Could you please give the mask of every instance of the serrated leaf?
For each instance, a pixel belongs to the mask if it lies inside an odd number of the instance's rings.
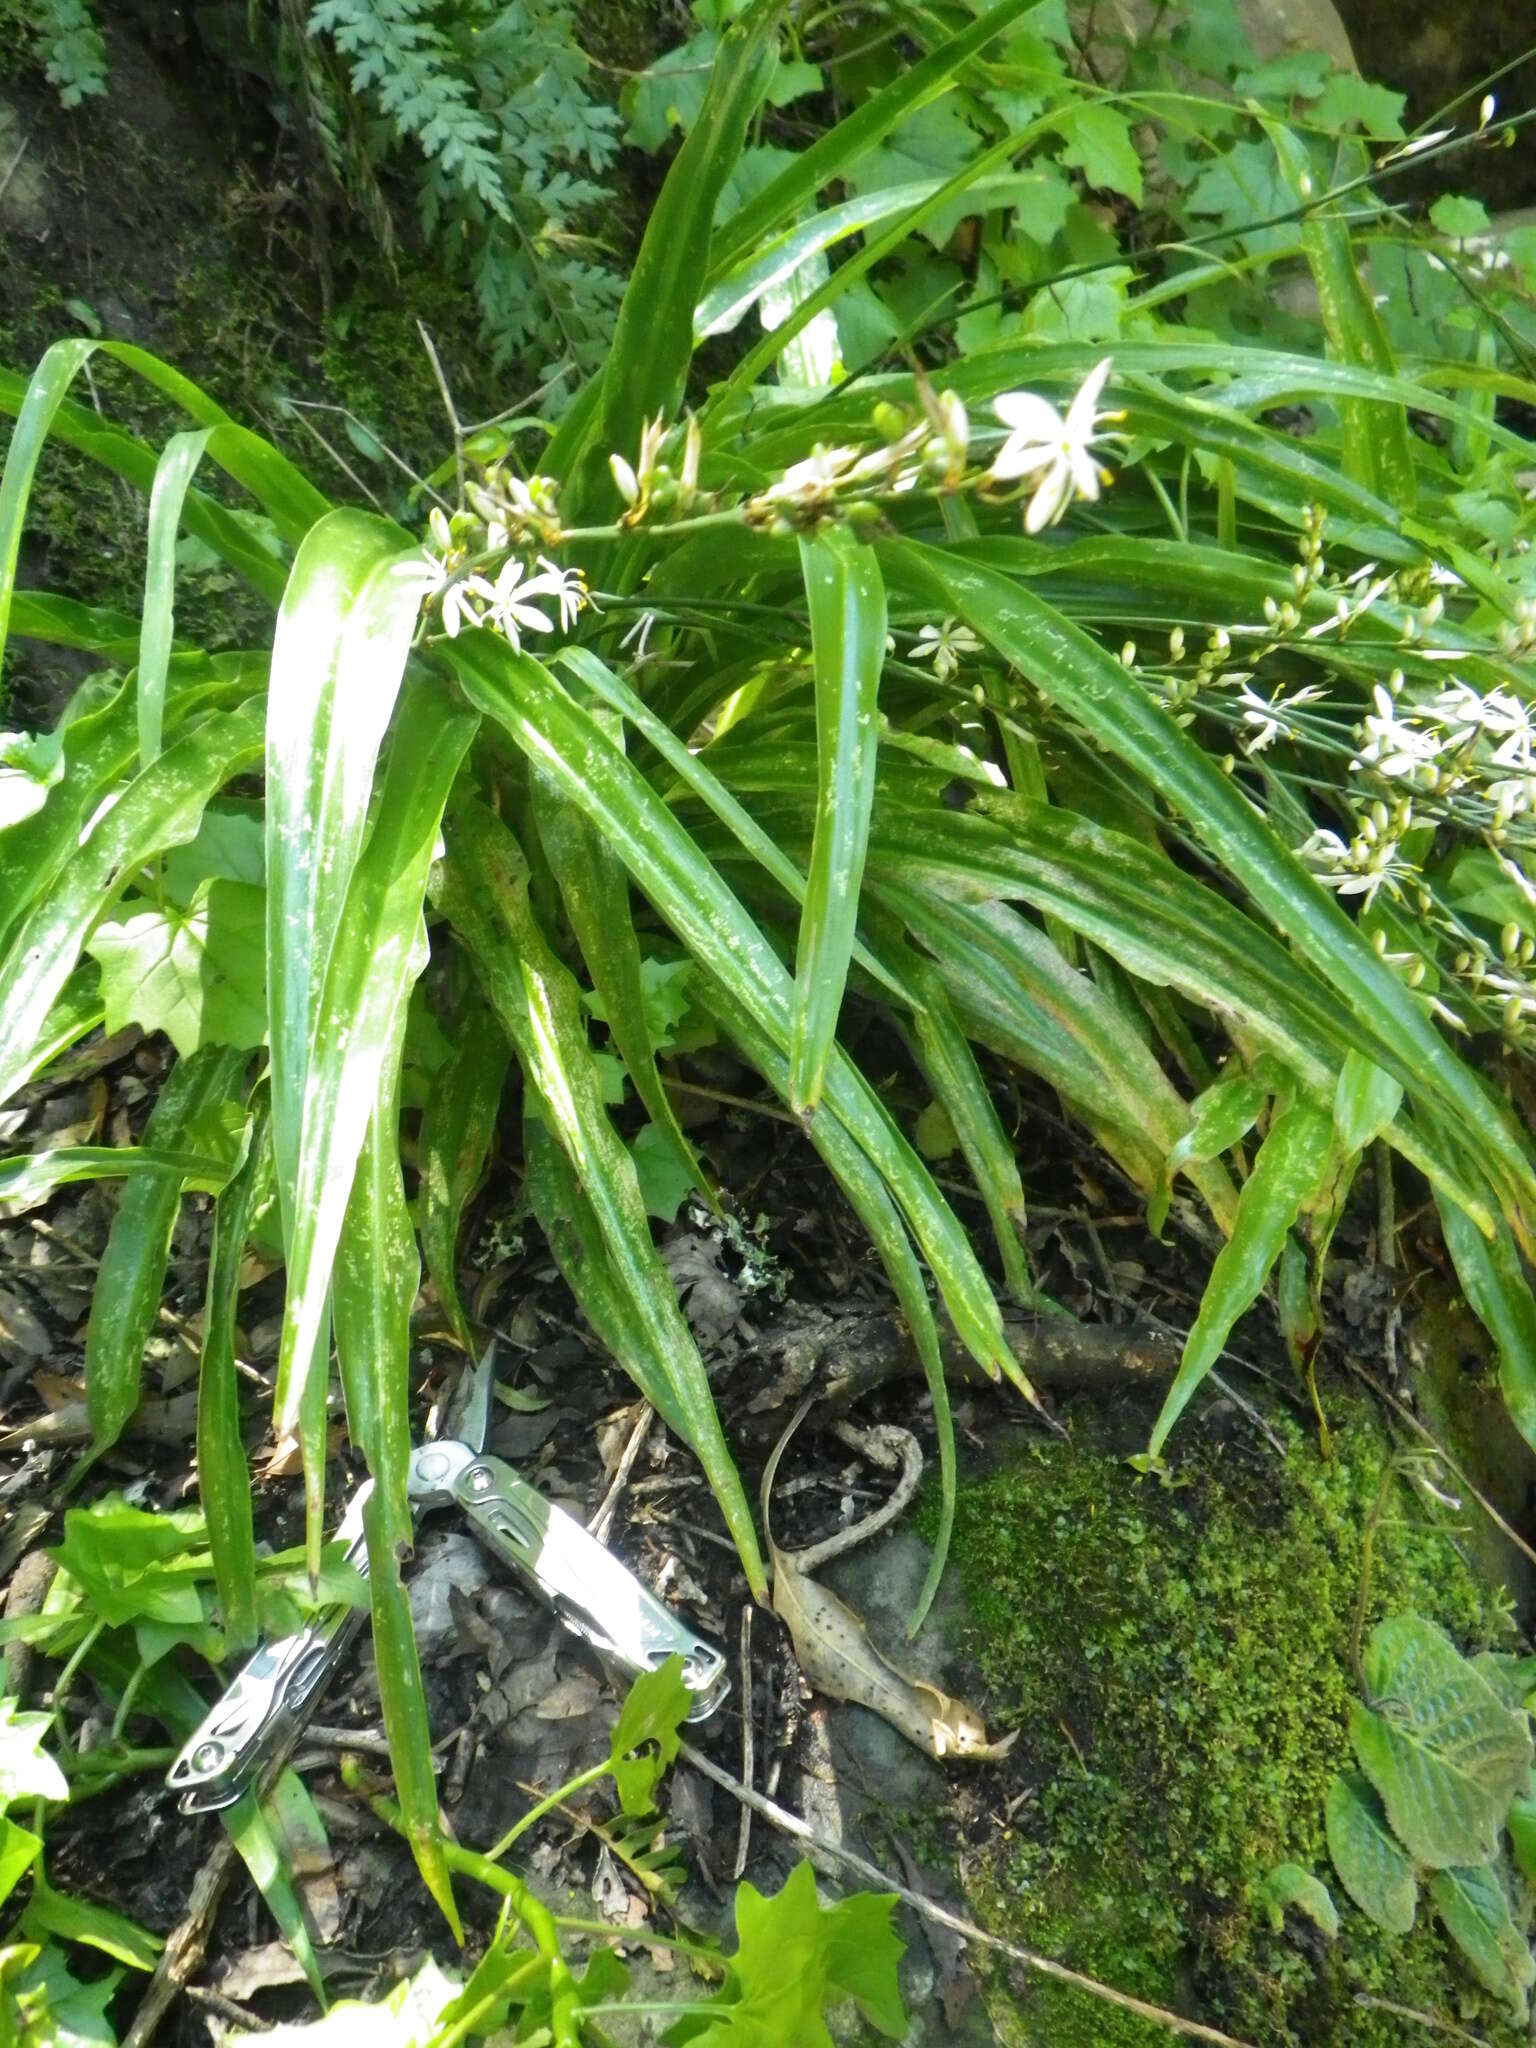
[[[210,1042],[251,1050],[265,1043],[267,1024],[264,952],[265,891],[239,882],[210,879],[197,885],[186,906],[132,898],[118,915],[103,920],[84,947],[100,964],[109,1033],[135,1023],[149,1033],[163,1030],[184,1057]]]
[[[1536,1980],[1536,1960],[1525,1935],[1515,1926],[1499,1872],[1489,1864],[1441,1870],[1430,1880],[1429,1893],[1436,1912],[1480,1983],[1492,1993],[1505,1997],[1521,2020],[1527,2015],[1529,1989]]]
[[[1491,224],[1487,211],[1481,201],[1465,195],[1443,194],[1431,206],[1429,215],[1431,222],[1440,233],[1459,240],[1489,232]]]
[[[1119,191],[1139,207],[1143,197],[1143,173],[1128,117],[1102,101],[1085,101],[1061,124],[1068,139],[1060,160],[1069,167],[1081,169],[1089,187]]]
[[[1413,1865],[1392,1833],[1379,1799],[1368,1780],[1354,1772],[1334,1777],[1326,1798],[1326,1830],[1330,1855],[1341,1882],[1354,1903],[1378,1925],[1393,1934],[1406,1934],[1413,1926],[1416,1912],[1417,1881]]]
[[[21,1954],[33,1953],[34,1959],[4,1985],[7,2006],[13,1998],[25,2021],[22,2037],[26,2048],[116,2048],[116,2034],[106,2014],[124,1973],[117,1968],[86,1984],[76,1979],[69,1970],[65,1952],[50,1942],[40,1951],[22,1949]]]
[[[682,1204],[695,1189],[695,1176],[679,1159],[674,1147],[654,1124],[647,1124],[637,1135],[630,1148],[641,1196],[648,1213],[663,1222],[673,1223]]]
[[[1363,1662],[1370,1705],[1353,1704],[1349,1732],[1359,1762],[1380,1796],[1394,1831],[1415,1862],[1433,1869],[1491,1861],[1513,1795],[1526,1789],[1533,1752],[1527,1716],[1511,1711],[1441,1630],[1419,1615],[1405,1614],[1384,1620],[1373,1630]]]

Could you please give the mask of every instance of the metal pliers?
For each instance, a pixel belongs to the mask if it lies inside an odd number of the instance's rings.
[[[694,1633],[588,1531],[498,1458],[484,1453],[495,1367],[492,1344],[451,1408],[452,1425],[413,1451],[408,1470],[408,1495],[417,1515],[457,1506],[485,1548],[518,1570],[564,1626],[591,1646],[615,1672],[632,1679],[680,1654],[683,1680],[695,1699],[689,1721],[706,1719],[730,1691],[722,1651]],[[184,1812],[214,1811],[233,1804],[297,1733],[362,1621],[362,1609],[338,1605],[318,1611],[302,1630],[257,1648],[180,1752],[166,1777]],[[334,1538],[344,1545],[344,1561],[367,1574],[363,1515],[371,1480],[354,1492]]]

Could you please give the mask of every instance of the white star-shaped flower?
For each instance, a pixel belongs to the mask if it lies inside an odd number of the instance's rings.
[[[936,675],[941,680],[946,680],[956,673],[963,658],[980,650],[981,642],[971,629],[950,615],[939,626],[929,622],[922,627],[913,648],[913,657],[917,660],[932,660]]]
[[[548,633],[554,631],[554,621],[529,601],[536,597],[555,597],[563,616],[567,605],[563,573],[552,564],[542,563],[540,573],[528,577],[526,564],[514,555],[502,565],[490,594],[490,616],[515,651],[520,650],[522,632]]]
[[[1098,420],[1097,402],[1111,368],[1107,357],[1090,372],[1063,417],[1046,399],[1029,392],[1002,393],[994,401],[994,413],[1011,431],[988,471],[989,479],[996,482],[1037,480],[1026,512],[1025,529],[1032,534],[1057,521],[1075,496],[1093,501],[1100,495],[1101,473],[1091,451]]]

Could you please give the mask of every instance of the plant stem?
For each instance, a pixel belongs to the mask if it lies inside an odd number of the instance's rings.
[[[497,1863],[518,1839],[557,1806],[607,1775],[610,1767],[608,1759],[600,1764],[590,1767],[550,1793],[522,1816],[491,1850],[483,1852],[486,1861]]]

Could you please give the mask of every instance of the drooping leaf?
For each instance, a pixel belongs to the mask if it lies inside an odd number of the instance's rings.
[[[1435,1870],[1492,1860],[1512,1796],[1525,1789],[1533,1755],[1528,1717],[1509,1708],[1441,1630],[1421,1616],[1403,1613],[1377,1624],[1365,1649],[1364,1670],[1370,1705],[1357,1702],[1351,1708],[1350,1735],[1359,1763],[1380,1796],[1395,1834],[1417,1863]]]
[[[120,1912],[84,1898],[56,1892],[39,1869],[18,1931],[32,1938],[51,1935],[95,1948],[127,1966],[142,1971],[152,1971],[165,1940]]]
[[[173,1175],[138,1175],[126,1182],[99,1267],[86,1341],[86,1394],[95,1445],[102,1449],[115,1442],[139,1403],[144,1349],[157,1320],[182,1186]],[[173,1152],[186,1148],[203,1120],[236,1093],[246,1061],[244,1052],[213,1046],[176,1063],[163,1085],[144,1131],[148,1146]]]
[[[1414,1924],[1418,1886],[1413,1864],[1393,1833],[1370,1781],[1356,1773],[1343,1773],[1331,1780],[1326,1802],[1327,1839],[1333,1864],[1350,1898],[1378,1925],[1393,1934],[1407,1934]]]
[[[1275,1933],[1283,1930],[1286,1910],[1293,1909],[1305,1915],[1330,1940],[1337,1938],[1339,1927],[1337,1911],[1327,1887],[1314,1873],[1288,1860],[1277,1865],[1267,1873],[1259,1889],[1259,1896]]]
[[[1257,1155],[1252,1172],[1240,1192],[1232,1236],[1218,1253],[1174,1380],[1152,1431],[1148,1456],[1157,1457],[1189,1399],[1218,1361],[1233,1325],[1258,1296],[1298,1215],[1316,1198],[1328,1166],[1332,1141],[1332,1119],[1306,1101],[1298,1101],[1275,1119]]]
[[[1346,1056],[1337,1087],[1334,1114],[1339,1141],[1346,1156],[1360,1152],[1390,1128],[1397,1117],[1404,1093],[1400,1082],[1353,1049]]]
[[[1435,1189],[1446,1244],[1468,1302],[1494,1340],[1499,1355],[1499,1383],[1507,1411],[1525,1442],[1536,1449],[1536,1304],[1510,1231],[1500,1220],[1491,1239],[1485,1236],[1465,1209]]]
[[[207,427],[172,435],[161,452],[150,497],[145,592],[142,616],[137,683],[139,755],[141,766],[148,767],[159,753],[163,730],[165,689],[174,633],[173,602],[176,536],[188,487],[213,431]]]
[[[236,1356],[240,1269],[258,1205],[270,1174],[269,1123],[263,1106],[254,1122],[246,1161],[233,1183],[218,1197],[210,1252],[198,1389],[197,1428],[198,1485],[206,1519],[223,1622],[232,1655],[242,1655],[254,1647],[257,1635],[256,1572],[250,1472],[242,1436]]]
[[[879,680],[885,652],[887,606],[876,556],[843,528],[833,527],[799,542],[812,629],[817,737],[817,807],[797,949],[790,1046],[790,1102],[798,1114],[813,1114],[820,1101],[852,951],[874,791]]]
[[[1490,1991],[1505,1998],[1519,2019],[1527,2017],[1529,1988],[1536,1982],[1536,1960],[1527,1937],[1514,1923],[1507,1896],[1497,1868],[1487,1864],[1438,1870],[1430,1880],[1429,1891],[1434,1909],[1479,1981]]]

